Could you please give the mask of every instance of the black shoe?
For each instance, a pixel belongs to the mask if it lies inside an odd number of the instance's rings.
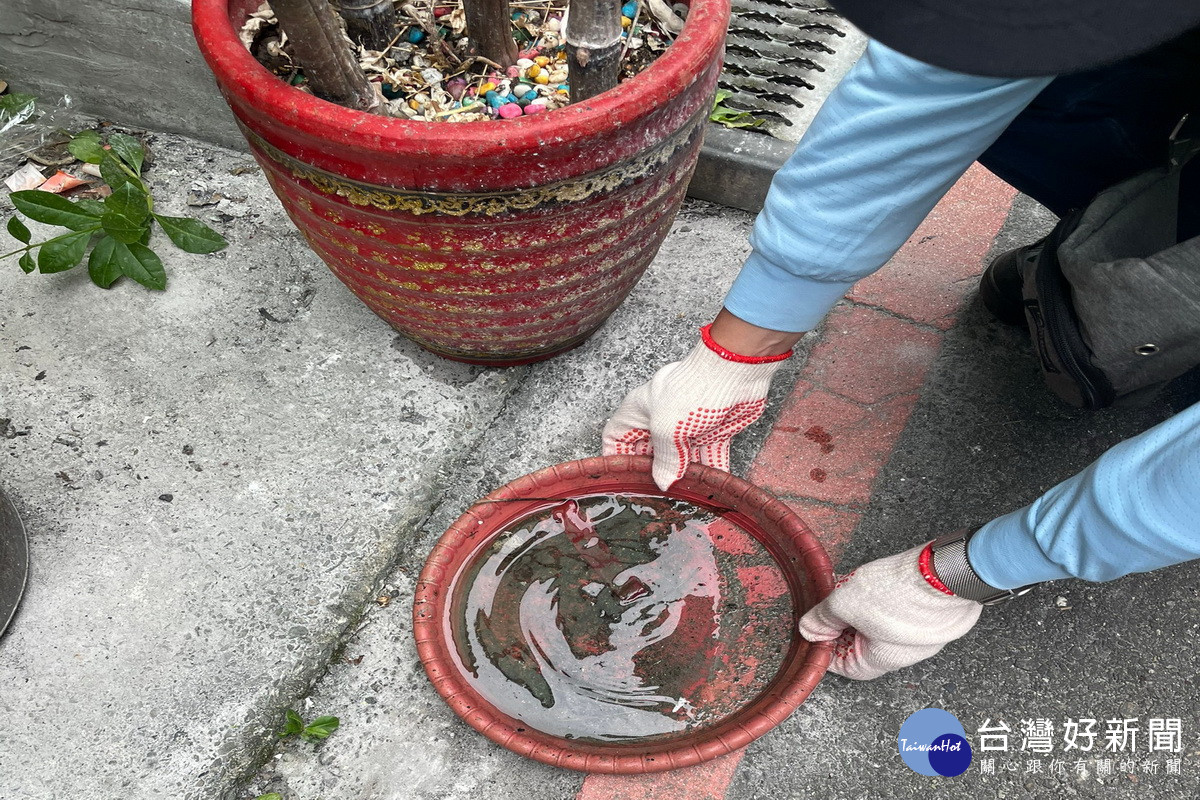
[[[1000,321],[1011,325],[1022,326],[1026,324],[1022,293],[1025,274],[1036,262],[1040,255],[1045,239],[1029,245],[1006,252],[993,259],[981,277],[979,294],[986,308]]]

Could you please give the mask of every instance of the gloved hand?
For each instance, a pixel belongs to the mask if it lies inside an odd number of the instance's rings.
[[[978,621],[983,605],[979,602],[957,597],[938,580],[929,565],[930,553],[926,544],[895,555],[869,562],[841,578],[830,595],[801,618],[798,631],[809,641],[839,640],[829,670],[845,677],[857,680],[870,680],[894,670],[914,664],[937,653],[947,643],[964,635]]]
[[[706,325],[701,331],[701,342],[681,361],[665,365],[649,381],[630,392],[606,425],[603,434],[603,455],[654,455],[653,478],[664,492],[684,474],[689,464],[694,461],[728,471],[730,439],[761,417],[772,377],[791,352],[773,356],[747,357],[730,352],[713,341]]]

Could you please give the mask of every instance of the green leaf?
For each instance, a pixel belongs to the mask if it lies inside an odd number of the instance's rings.
[[[18,217],[14,216],[9,219],[7,226],[8,233],[23,244],[29,244],[32,237],[31,231]]]
[[[260,795],[255,798],[255,800],[283,800],[282,796],[278,793],[272,792],[266,794]]]
[[[117,240],[113,247],[114,256],[120,267],[122,274],[151,289],[162,290],[166,288],[166,273],[161,261],[157,255],[146,246],[136,242],[126,243]]]
[[[92,130],[86,130],[76,135],[68,145],[69,152],[81,161],[98,165],[103,159],[105,152],[99,132]]]
[[[42,223],[61,226],[74,230],[84,230],[96,228],[97,220],[65,198],[53,193],[35,190],[12,192],[10,196],[15,207],[29,218]]]
[[[59,272],[71,269],[81,261],[91,236],[90,232],[85,231],[71,234],[42,243],[38,257],[38,267],[40,272],[47,274]]]
[[[37,267],[31,252],[26,251],[20,258],[18,262],[21,269],[27,274],[33,272]]]
[[[107,209],[103,202],[87,198],[80,198],[73,201],[78,208],[85,213],[98,219],[106,213]]]
[[[143,188],[130,181],[117,189],[104,201],[105,212],[120,215],[139,225],[146,222],[150,214],[149,205],[149,198]]]
[[[134,180],[122,167],[119,160],[106,150],[99,165],[102,179],[115,191],[123,185],[130,183]]]
[[[222,236],[200,221],[192,218],[167,216],[155,214],[154,218],[162,226],[163,230],[176,246],[188,253],[205,254],[215,252],[225,248],[228,243]]]
[[[36,100],[35,96],[16,92],[0,96],[0,121],[19,123],[29,118],[34,113]]]
[[[291,709],[287,709],[286,714],[286,721],[284,729],[280,734],[280,738],[302,733],[304,729],[304,724],[302,719],[297,712]]]
[[[718,90],[715,95],[712,109],[709,117],[709,121],[731,128],[756,127],[765,124],[765,120],[756,118],[749,112],[729,108],[722,105],[725,100],[732,96],[732,92],[725,90]]]
[[[123,274],[121,267],[115,256],[115,249],[118,244],[116,240],[108,236],[103,236],[93,248],[88,260],[88,270],[91,280],[98,286],[107,289]]]
[[[315,719],[305,727],[301,735],[306,739],[325,739],[330,735],[339,727],[340,723],[339,719],[334,716],[322,716]]]
[[[109,138],[108,143],[114,152],[140,176],[145,154],[144,148],[140,141],[134,137],[120,133],[113,133]]]
[[[101,223],[106,233],[120,242],[129,243],[140,242],[148,231],[149,207],[149,199],[144,190],[133,182],[123,184],[104,201],[105,212],[101,218]]]
[[[710,116],[711,121],[729,128],[737,128],[756,127],[765,124],[765,120],[753,117],[749,112],[741,112],[728,109],[719,109]]]
[[[11,112],[23,108],[28,105],[36,102],[36,96],[25,93],[13,92],[0,96],[0,111]]]
[[[147,231],[147,226],[115,212],[109,212],[104,215],[100,221],[105,233],[120,242],[128,244],[140,242]]]

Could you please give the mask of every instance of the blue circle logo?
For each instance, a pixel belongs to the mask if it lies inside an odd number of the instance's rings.
[[[927,776],[957,777],[969,768],[972,758],[972,751],[963,727],[954,715],[942,709],[928,708],[916,711],[908,717],[901,727],[897,740],[900,754],[905,764],[916,773]]]

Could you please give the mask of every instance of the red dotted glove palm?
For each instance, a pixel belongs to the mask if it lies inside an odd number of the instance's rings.
[[[729,352],[713,341],[708,326],[701,329],[701,342],[681,361],[665,365],[649,381],[630,392],[604,428],[602,452],[606,455],[654,455],[653,477],[657,485],[665,491],[684,474],[689,464],[695,462],[728,471],[731,439],[759,418],[763,412],[771,380],[781,364],[792,353],[765,357],[746,357]]]

